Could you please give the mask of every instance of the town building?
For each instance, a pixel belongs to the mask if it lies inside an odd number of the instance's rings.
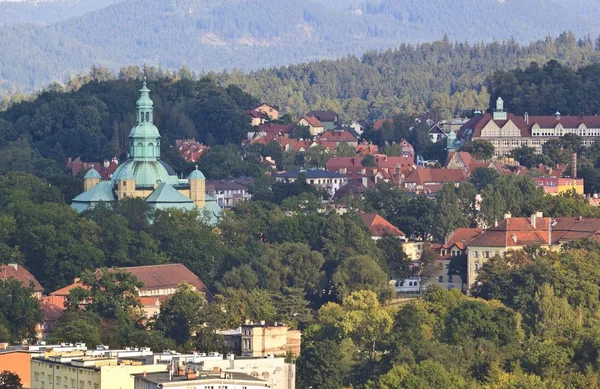
[[[44,289],[34,276],[26,269],[21,265],[14,263],[12,264],[4,264],[0,265],[0,281],[5,281],[9,279],[14,279],[20,282],[26,287],[30,287],[33,289],[32,296],[38,299],[42,298],[42,294]]]
[[[534,245],[551,250],[558,250],[564,243],[586,238],[600,241],[600,219],[596,219],[565,217],[556,218],[544,217],[542,212],[537,212],[529,218],[514,218],[509,214],[505,215],[505,219],[497,225],[486,230],[468,244],[468,283],[469,289],[474,283],[482,265],[495,256],[502,256],[510,250],[521,250],[527,246]]]
[[[432,143],[443,142],[447,139],[448,134],[451,132],[457,132],[469,119],[455,118],[454,119],[446,120],[441,121],[434,125],[428,132],[429,139]]]
[[[419,167],[407,175],[405,179],[400,182],[400,187],[407,191],[418,193],[434,193],[441,189],[445,184],[450,183],[458,185],[466,180],[468,176],[462,169],[457,169],[423,168]]]
[[[349,197],[362,198],[364,193],[370,188],[375,188],[377,185],[374,179],[366,176],[358,178],[350,178],[347,184],[342,187],[337,191],[333,197],[334,200],[341,200]]]
[[[73,176],[77,176],[81,172],[86,172],[92,168],[97,170],[100,174],[103,179],[110,179],[112,175],[117,168],[119,164],[119,160],[115,157],[112,158],[112,160],[106,160],[102,163],[98,162],[83,162],[80,157],[73,159],[69,157],[67,160],[66,168],[72,172]]]
[[[347,184],[348,180],[344,175],[330,172],[325,170],[313,169],[315,170],[309,170],[303,171],[295,170],[287,172],[275,174],[276,182],[285,182],[292,183],[299,179],[304,179],[306,183],[318,189],[326,191],[332,198],[337,191],[343,186]]]
[[[211,371],[200,371],[189,368],[187,369],[179,369],[174,372],[166,372],[142,373],[134,374],[134,383],[131,387],[138,389],[189,389],[193,388],[212,389],[261,389],[270,388],[269,384],[264,380],[243,373]]]
[[[490,168],[496,170],[498,169],[495,164],[489,161],[479,160],[467,152],[449,152],[446,164],[446,169],[459,169],[463,170],[466,174],[470,176],[476,169],[481,168]]]
[[[386,155],[374,155],[375,166],[371,167],[366,167],[362,165],[363,157],[359,156],[355,157],[334,157],[329,159],[326,163],[326,170],[344,175],[350,178],[358,178],[366,176],[370,178],[389,182],[398,183],[402,175],[407,175],[417,167],[412,156],[408,156],[390,157]]]
[[[246,116],[250,117],[250,124],[253,126],[258,126],[265,123],[269,118],[267,115],[262,112],[253,110],[249,110],[244,112]]]
[[[213,297],[212,293],[198,277],[186,267],[181,264],[166,264],[162,265],[157,265],[130,267],[117,268],[133,275],[144,284],[138,291],[144,313],[147,318],[157,317],[162,303],[175,293],[177,287],[183,283],[190,285],[196,291],[202,292],[207,300],[211,301]],[[77,277],[72,284],[51,293],[51,297],[66,299],[74,288],[82,286],[81,282]],[[102,271],[97,268],[96,272]]]
[[[563,116],[558,112],[553,116],[531,116],[527,113],[521,117],[508,112],[504,108],[504,102],[500,96],[496,102],[495,112],[476,115],[463,125],[457,133],[457,144],[473,140],[485,140],[491,142],[495,149],[495,156],[507,155],[514,149],[524,146],[530,147],[541,153],[543,145],[549,140],[559,138],[567,134],[574,134],[582,136],[582,146],[591,146],[596,140],[600,139],[600,116]],[[447,138],[450,142],[450,133]]]
[[[220,180],[206,180],[206,190],[207,194],[216,199],[219,206],[224,209],[229,209],[244,201],[251,199],[252,195],[248,192],[248,186],[254,181],[251,179],[224,179]]]
[[[22,385],[24,389],[31,389],[31,357],[40,354],[20,349],[15,349],[13,350],[0,350],[0,372],[5,370],[10,372],[19,376]]]
[[[282,323],[266,323],[265,321],[253,322],[247,320],[239,329],[217,332],[224,336],[225,340],[229,345],[234,353],[243,357],[265,357],[271,354],[278,356],[285,355],[289,352],[293,355],[298,356],[301,350],[301,331],[291,329],[286,325]]]
[[[385,237],[392,237],[404,241],[406,240],[406,234],[403,232],[380,215],[376,213],[361,213],[360,216],[363,221],[369,230],[371,235],[372,239],[377,240],[381,239]]]
[[[308,130],[311,136],[317,136],[323,133],[325,129],[324,124],[315,117],[313,116],[305,115],[297,122],[297,126],[304,127],[308,128]]]
[[[545,193],[552,195],[557,195],[562,194],[566,192],[572,191],[579,195],[584,195],[584,179],[567,178],[552,176],[550,177],[534,177],[532,178],[535,183],[539,187],[543,188]]]
[[[130,158],[118,167],[109,180],[104,180],[97,170],[91,168],[84,177],[84,192],[73,199],[72,207],[79,212],[83,211],[100,203],[111,204],[126,198],[136,197],[145,199],[153,209],[168,209],[175,208],[185,210],[199,209],[203,214],[206,209],[209,219],[207,220],[211,225],[216,223],[222,211],[214,198],[205,194],[205,176],[197,169],[190,174],[187,179],[180,179],[172,168],[160,159],[160,145],[161,137],[159,131],[153,123],[153,103],[149,96],[150,91],[144,83],[140,91],[141,95],[137,102],[137,123],[129,133],[129,152]]]
[[[133,355],[129,357],[107,356],[98,356],[88,355],[86,351],[50,351],[41,356],[31,357],[31,389],[65,388],[86,389],[124,389],[134,387],[134,374],[167,371],[167,365],[147,364]]]
[[[338,122],[339,118],[337,113],[331,110],[320,110],[314,111],[309,112],[306,116],[314,117],[320,121],[323,125],[325,131],[329,131],[334,129]]]

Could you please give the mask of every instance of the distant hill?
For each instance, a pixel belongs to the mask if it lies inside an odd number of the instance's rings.
[[[88,13],[105,7],[122,0],[47,0],[43,1],[33,0],[12,0],[10,1],[0,1],[0,25],[10,25],[26,23],[39,24],[50,24]]]
[[[395,47],[404,42],[425,42],[440,38],[444,35],[455,41],[484,41],[513,39],[518,42],[526,42],[571,29],[577,36],[598,35],[600,27],[594,20],[600,13],[600,3],[595,0],[506,0],[502,2],[495,0],[365,0],[309,0],[305,1],[283,0],[249,1],[245,0],[126,0],[78,17],[74,17],[48,26],[15,25],[0,27],[0,88],[38,88],[52,81],[64,81],[66,76],[89,68],[93,63],[114,68],[128,64],[145,64],[175,69],[183,65],[195,71],[240,68],[248,70],[362,53],[369,50]],[[37,6],[60,7],[73,1],[77,7],[90,0],[65,0],[61,2],[46,3]],[[112,1],[106,0],[99,3],[108,4]]]

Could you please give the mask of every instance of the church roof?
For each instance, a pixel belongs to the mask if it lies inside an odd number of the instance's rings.
[[[100,174],[93,166],[87,171],[88,172],[84,175],[84,179],[100,179],[102,178]]]
[[[177,176],[169,174],[169,172],[161,162],[156,160],[152,161],[144,161],[129,159],[116,170],[111,179],[112,183],[115,184],[121,179],[134,179],[137,187],[153,187],[158,182],[166,182],[176,186],[179,182]]]
[[[205,177],[203,173],[199,170],[198,171],[198,167],[196,164],[196,169],[190,173],[189,177],[188,175],[188,180],[197,179],[205,179]]]
[[[96,185],[89,190],[80,194],[74,198],[71,205],[76,211],[81,212],[85,210],[91,205],[95,203],[106,202],[113,202],[117,200],[117,198],[113,190],[112,185],[110,181],[102,181]]]
[[[170,184],[163,182],[153,191],[151,195],[146,198],[146,201],[157,208],[182,208],[187,210],[191,210],[195,208],[193,201],[188,197],[182,194],[172,187]]]

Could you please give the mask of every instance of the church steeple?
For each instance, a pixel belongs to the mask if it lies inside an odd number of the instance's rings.
[[[153,123],[153,102],[149,96],[150,91],[147,86],[145,79],[142,87],[140,90],[140,97],[136,103],[138,114],[138,124],[141,123],[146,122]]]
[[[150,90],[147,86],[145,79],[143,85],[140,91],[140,96],[136,103],[137,111],[137,123],[130,133],[129,138],[129,150],[130,158],[139,161],[156,161],[160,156],[160,135],[157,128],[153,125],[153,102],[149,97]]]

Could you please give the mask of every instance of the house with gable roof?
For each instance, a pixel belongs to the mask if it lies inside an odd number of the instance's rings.
[[[337,113],[331,110],[318,110],[307,113],[307,116],[311,116],[316,118],[324,125],[324,130],[328,131],[333,130],[336,126],[338,122],[339,118]]]
[[[325,128],[324,125],[320,120],[313,116],[305,115],[296,124],[301,127],[307,127],[309,131],[311,136],[317,136],[323,133]]]

